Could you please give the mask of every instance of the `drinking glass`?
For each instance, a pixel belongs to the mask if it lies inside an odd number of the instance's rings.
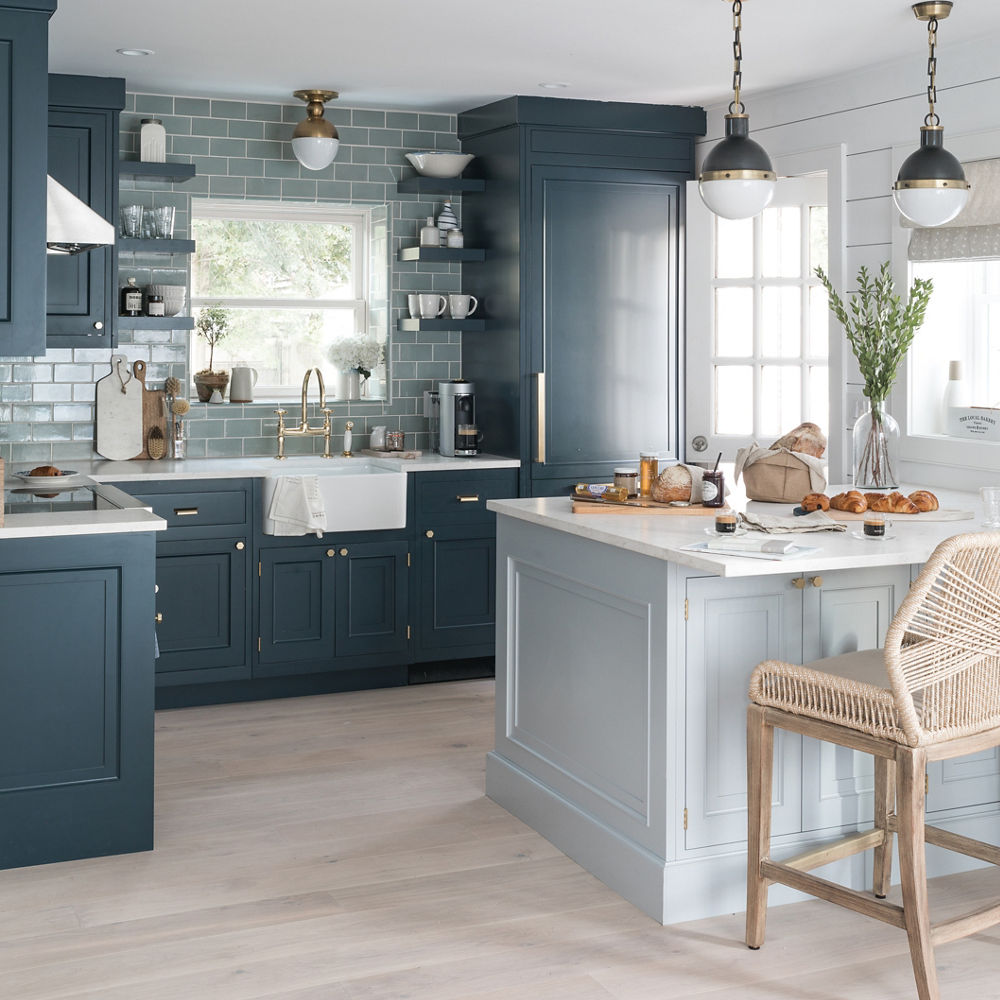
[[[121,229],[122,235],[129,238],[140,238],[143,234],[143,225],[144,207],[140,205],[122,205],[120,209]]]
[[[986,517],[986,521],[982,523],[984,527],[995,529],[1000,529],[1000,487],[984,487],[979,490],[984,506]]]
[[[175,208],[172,206],[161,206],[149,210],[152,220],[153,235],[155,238],[168,239],[173,237],[174,228]]]

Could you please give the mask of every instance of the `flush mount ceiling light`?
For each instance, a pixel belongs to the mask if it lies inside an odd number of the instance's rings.
[[[927,22],[929,53],[927,70],[929,81],[927,89],[929,111],[920,130],[920,148],[909,156],[901,166],[893,191],[894,200],[901,214],[918,226],[928,228],[943,225],[956,217],[968,201],[970,188],[959,160],[944,148],[942,127],[936,111],[936,41],[938,22],[949,16],[953,4],[948,0],[915,3],[912,8],[918,20]]]
[[[703,201],[713,213],[728,219],[744,219],[759,214],[773,198],[776,176],[768,155],[760,145],[749,138],[749,119],[740,97],[741,85],[741,25],[742,1],[736,0],[732,3],[734,35],[733,51],[734,55],[733,88],[734,96],[725,119],[725,137],[706,156],[699,179],[699,188]]]
[[[537,85],[543,89],[565,89],[571,86],[569,82],[556,81],[551,82],[541,82]]]
[[[155,54],[153,50],[142,48],[119,48],[115,50],[120,55],[128,57],[137,57],[150,56]]]
[[[311,170],[321,170],[328,166],[335,158],[339,147],[339,136],[336,127],[323,117],[325,103],[340,96],[336,91],[316,89],[295,91],[294,96],[307,103],[307,118],[298,124],[293,133],[292,146],[295,156],[304,167]]]

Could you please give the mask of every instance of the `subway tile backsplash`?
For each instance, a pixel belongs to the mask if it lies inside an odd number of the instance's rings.
[[[386,204],[391,220],[391,302],[389,364],[391,401],[334,402],[335,450],[342,450],[345,419],[354,419],[355,448],[365,447],[370,427],[379,424],[406,432],[408,447],[431,448],[421,395],[438,380],[461,376],[461,333],[404,333],[394,329],[406,310],[407,291],[461,291],[460,265],[423,265],[395,260],[399,246],[415,244],[424,217],[438,212],[443,195],[431,200],[395,192],[396,180],[411,172],[403,153],[415,149],[458,150],[455,116],[388,110],[354,109],[332,101],[325,112],[342,136],[337,158],[325,171],[313,172],[301,167],[291,151],[291,131],[305,113],[305,105],[129,93],[121,119],[120,156],[137,160],[140,118],[158,116],[166,127],[168,161],[196,163],[197,177],[183,184],[122,179],[121,202],[175,206],[175,236],[189,236],[191,197]],[[94,458],[94,383],[109,371],[111,349],[51,349],[38,358],[0,358],[0,455],[16,466]],[[276,451],[275,402],[211,405],[194,402],[187,421],[189,457],[273,455]],[[170,374],[187,383],[188,331],[121,331],[115,352],[147,363],[147,386],[158,389]],[[135,275],[138,284],[161,283],[188,284],[188,262],[185,256],[121,255],[118,285]],[[322,437],[286,439],[288,454],[321,452]],[[288,402],[289,420],[298,420],[298,402]],[[321,422],[312,388],[311,420]],[[451,197],[461,221],[460,196]]]

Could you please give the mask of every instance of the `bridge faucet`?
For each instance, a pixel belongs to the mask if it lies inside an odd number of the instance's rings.
[[[330,451],[332,427],[331,419],[332,409],[326,407],[325,392],[325,383],[319,367],[307,370],[303,379],[301,399],[301,422],[298,428],[287,428],[284,423],[285,409],[278,409],[274,411],[278,416],[277,434],[278,448],[277,460],[285,459],[284,446],[286,435],[323,435],[325,447],[322,457],[327,458],[334,457]],[[309,382],[313,372],[316,373],[319,390],[319,410],[325,415],[322,427],[311,427],[308,422],[307,398]]]

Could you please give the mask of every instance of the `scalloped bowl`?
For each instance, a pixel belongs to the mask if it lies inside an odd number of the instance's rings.
[[[147,289],[147,294],[154,294],[164,296],[164,314],[169,317],[176,316],[184,306],[186,295],[186,287],[181,285],[150,284]]]
[[[475,155],[450,152],[427,151],[405,153],[406,157],[418,173],[424,176],[436,178],[454,178],[459,176]]]

